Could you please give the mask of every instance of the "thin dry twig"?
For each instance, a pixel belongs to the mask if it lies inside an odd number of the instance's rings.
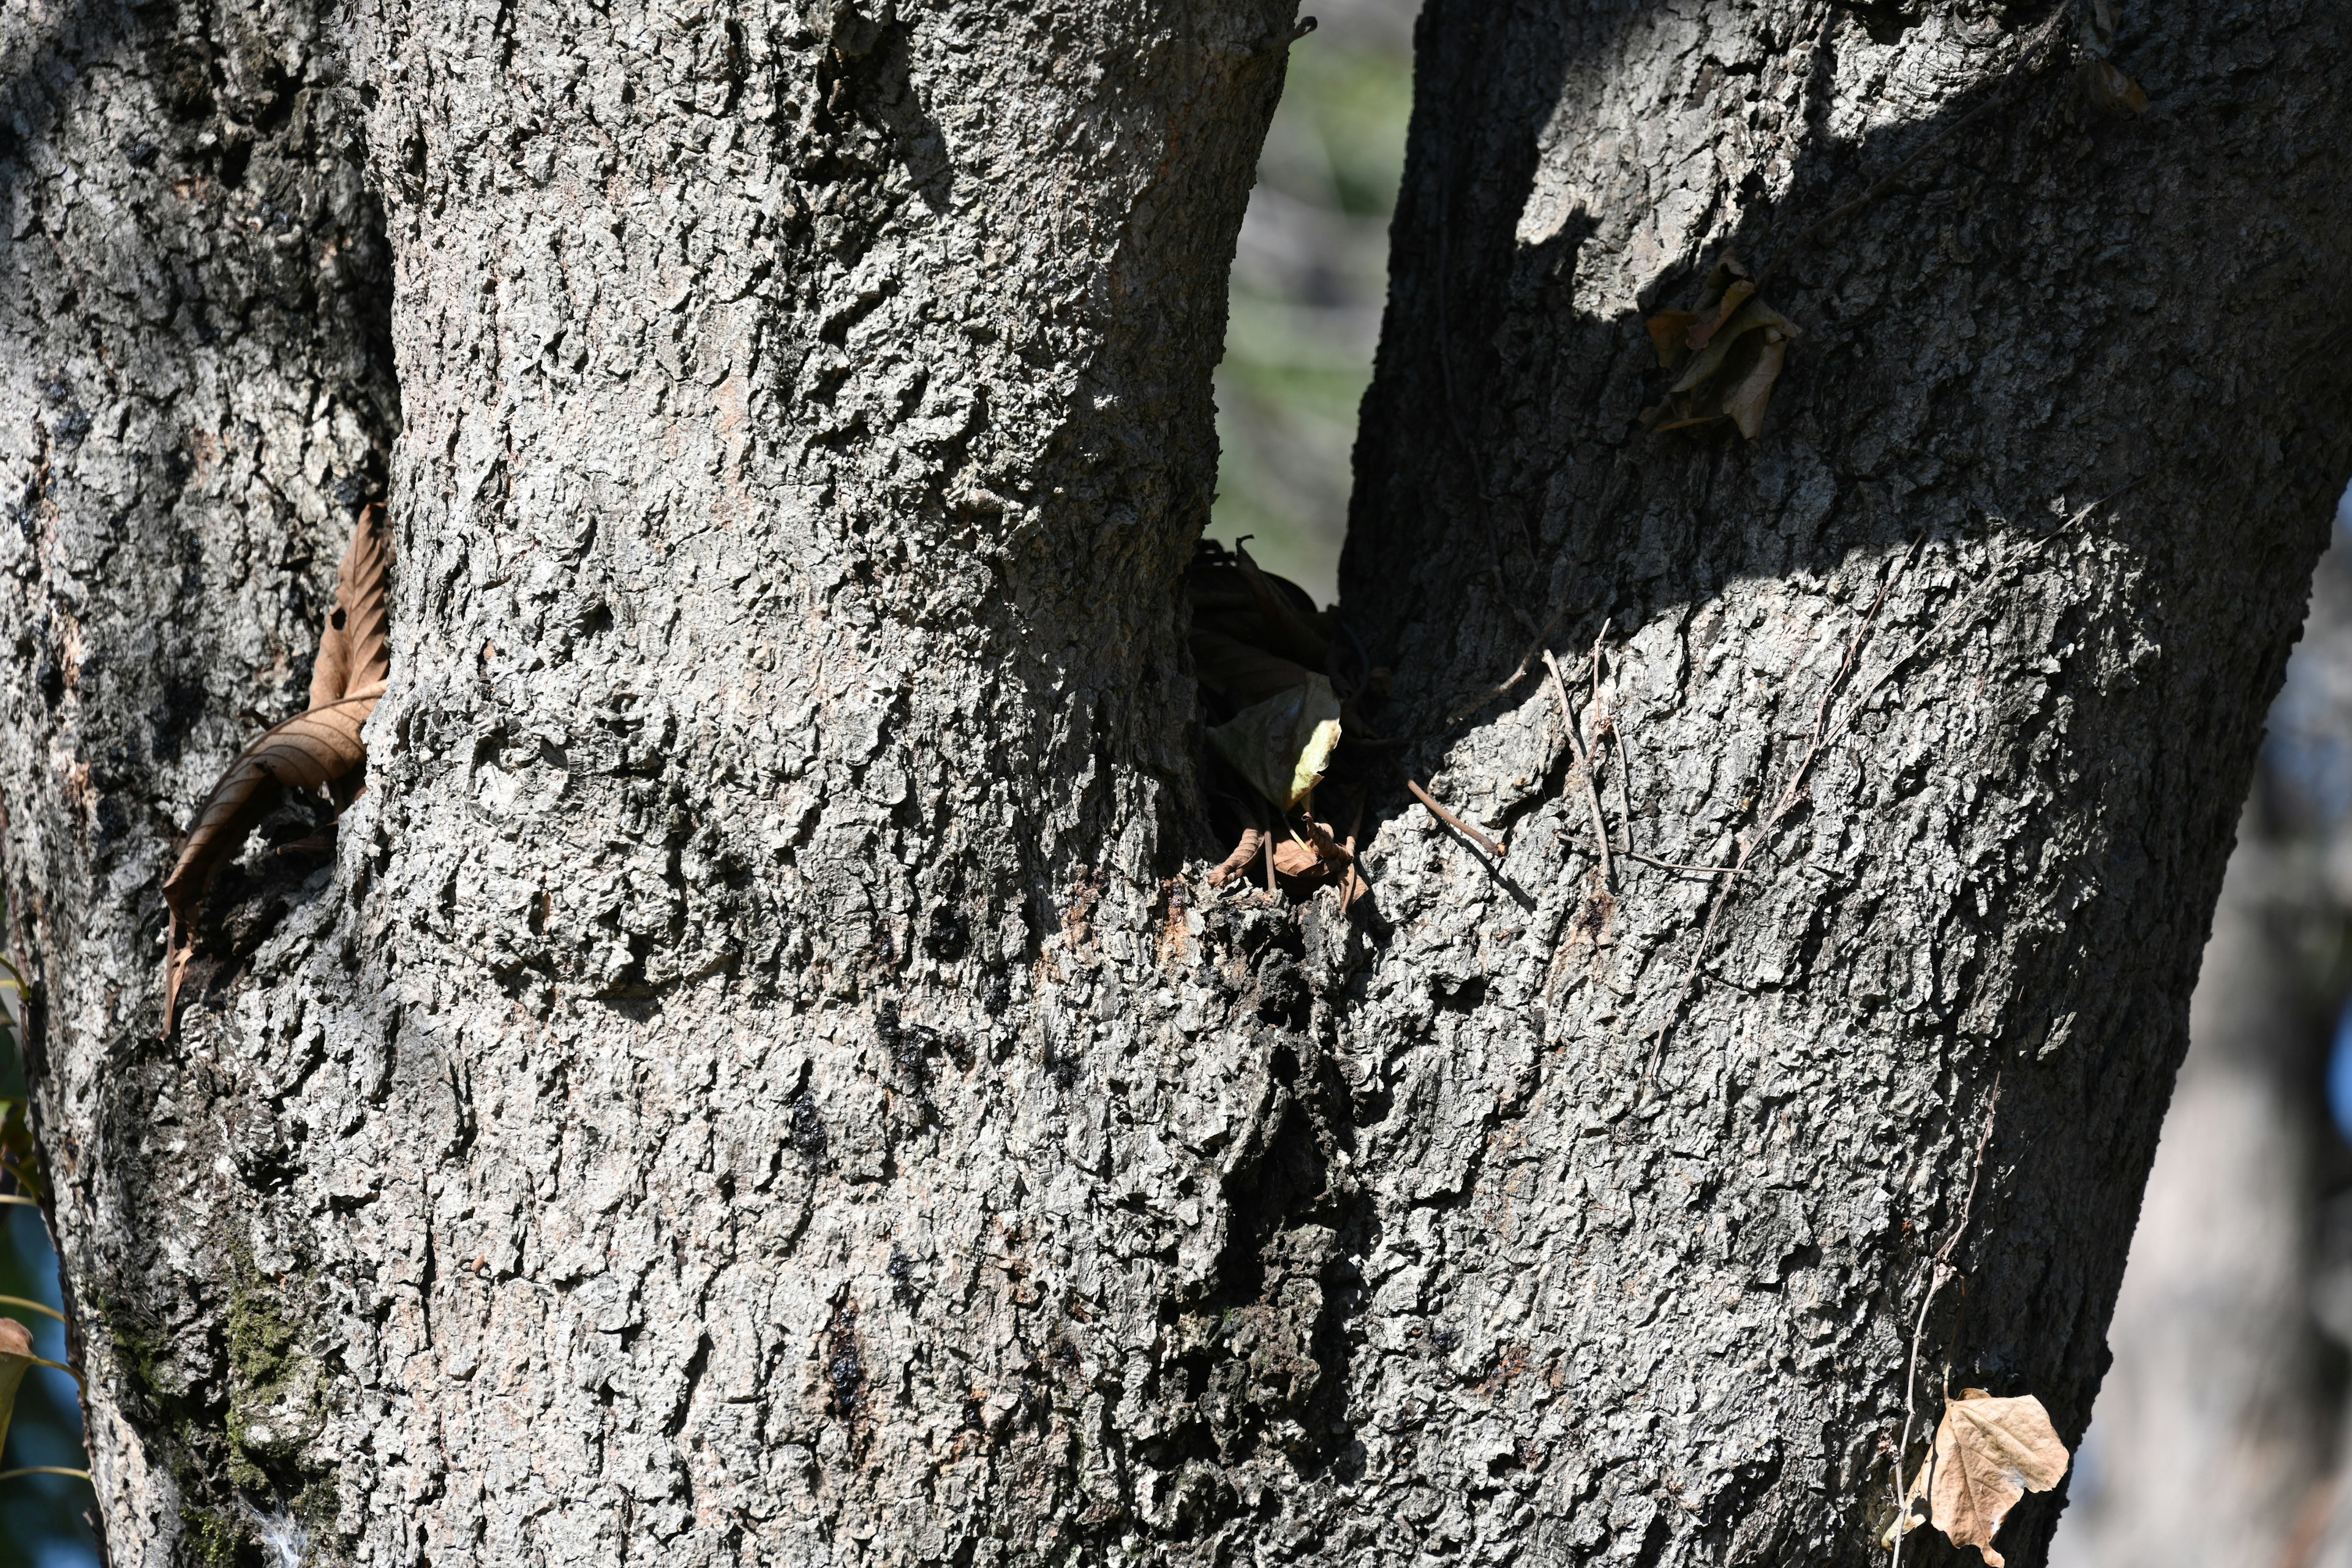
[[[1633,805],[1630,793],[1630,774],[1632,768],[1630,742],[1622,722],[1613,715],[1607,730],[1618,752],[1617,781],[1619,790],[1622,833],[1621,856],[1634,855],[1632,839]]]
[[[1581,735],[1567,694],[1566,684],[1555,656],[1547,647],[1542,654],[1571,748],[1583,778],[1584,792],[1589,807],[1603,887],[1613,890],[1616,885],[1605,818],[1593,774],[1593,763]]]
[[[1909,1502],[1903,1480],[1915,1408],[1916,1375],[1928,1313],[1938,1290],[1957,1272],[1949,1259],[1969,1227],[1987,1149],[1997,1115],[2001,1079],[1998,1073],[1987,1103],[1986,1114],[1974,1153],[1969,1184],[1958,1221],[1935,1256],[1927,1289],[1918,1311],[1911,1342],[1906,1376],[1904,1418],[1896,1451],[1894,1481],[1896,1507],[1890,1568],[1900,1568],[1903,1539],[1909,1522]],[[1931,1451],[1927,1478],[1931,1491],[1933,1483],[1933,1456]]]
[[[1886,575],[1847,647],[1842,663],[1824,689],[1818,706],[1808,745],[1788,785],[1760,825],[1753,831],[1738,838],[1735,859],[1722,868],[1726,879],[1713,898],[1696,945],[1673,1002],[1658,1030],[1643,1080],[1654,1078],[1665,1047],[1699,977],[1716,930],[1732,890],[1756,852],[1770,840],[1780,825],[1804,797],[1811,767],[1835,731],[1832,724],[1832,706],[1859,658],[1863,647],[1891,590],[1916,560],[1926,540],[1922,533]]]
[[[1662,870],[1686,874],[1712,876],[1734,876],[1738,874],[1737,868],[1726,866],[1706,866],[1664,860],[1627,848],[1622,848],[1618,851],[1620,857]]]
[[[1416,799],[1444,823],[1465,836],[1496,859],[1505,858],[1507,846],[1496,841],[1454,815],[1440,804],[1418,783],[1409,778],[1405,781],[1409,790]]]

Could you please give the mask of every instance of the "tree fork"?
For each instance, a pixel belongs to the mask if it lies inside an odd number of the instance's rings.
[[[187,1563],[299,1532],[320,1562],[664,1562],[1405,1561],[1441,1542],[1479,1560],[1864,1563],[1888,1514],[1910,1331],[1996,1078],[2003,1105],[1970,1228],[1925,1329],[1928,1365],[2045,1405],[2078,1437],[2250,751],[2352,448],[2314,410],[2343,405],[2342,110],[2316,77],[2345,24],[2281,4],[2135,10],[2106,47],[2155,107],[2109,121],[2074,84],[2075,22],[1991,8],[1888,18],[1813,5],[1430,12],[1395,273],[1343,579],[1350,619],[1398,670],[1402,771],[1512,846],[1486,865],[1396,791],[1367,824],[1370,891],[1290,905],[1208,886],[1177,584],[1214,475],[1208,390],[1235,225],[1295,22],[1273,5],[625,8],[366,2],[335,17],[240,5],[11,13],[7,164],[8,481],[24,498],[0,582],[21,656],[0,700],[8,889],[45,1004],[36,1087],[90,1383],[94,1467],[119,1562]],[[295,707],[349,518],[381,486],[396,529],[393,678],[331,866],[251,852],[215,887],[175,1046],[157,1045],[160,885],[178,826],[243,740]],[[1640,428],[1664,387],[1641,318],[1681,302],[1727,247],[1765,269],[1796,338],[1759,440]],[[1738,878],[1688,879],[1629,856],[1606,890],[1549,690],[1449,723],[1552,624],[1570,649],[1613,627],[1599,702],[1644,846],[1672,864],[1719,865],[1804,762],[1806,791]],[[2011,1562],[2036,1562],[2057,1504],[2030,1498],[2003,1531]],[[1995,92],[2014,104],[1886,174]]]

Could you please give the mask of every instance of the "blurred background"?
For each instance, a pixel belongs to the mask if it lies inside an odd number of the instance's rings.
[[[1389,220],[1401,182],[1411,89],[1411,32],[1417,4],[1389,0],[1303,1],[1319,26],[1290,49],[1285,93],[1269,132],[1241,234],[1232,280],[1226,355],[1214,378],[1222,460],[1209,536],[1229,544],[1244,536],[1260,565],[1297,582],[1323,605],[1337,597],[1337,563],[1347,515],[1358,407],[1369,382],[1385,295]]]
[[[2314,586],[2310,620],[2276,705],[2192,1007],[2192,1046],[2177,1087],[2110,1338],[2115,1362],[2069,1484],[2071,1500],[2051,1558],[2061,1568],[2352,1568],[2352,1482],[2338,1478],[2352,1326],[2352,494]],[[1385,289],[1388,222],[1402,175],[1415,5],[1396,0],[1307,0],[1320,26],[1292,48],[1285,98],[1271,126],[1234,268],[1227,355],[1215,378],[1223,461],[1210,535],[1228,543],[1247,536],[1258,560],[1329,604],[1345,523],[1358,403],[1369,383]],[[86,1484],[48,1476],[0,1481],[0,1568],[89,1568],[98,1562]],[[0,1467],[84,1466],[72,1381],[36,1368],[21,1396]],[[0,1207],[0,1292],[58,1304],[54,1258],[37,1209]],[[23,1095],[13,1027],[0,1026],[0,1099]],[[50,1320],[6,1308],[31,1325],[40,1354],[64,1360],[63,1332]]]

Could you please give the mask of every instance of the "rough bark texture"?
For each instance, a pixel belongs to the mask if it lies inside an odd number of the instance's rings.
[[[2294,1568],[2343,1560],[2342,1517],[2326,1559],[2317,1555],[2337,1496],[2345,1342],[2352,1337],[2352,1234],[2346,1231],[2352,1148],[2331,1124],[2326,1086],[2331,1024],[2351,987],[2352,858],[2343,832],[2352,822],[2352,561],[2341,544],[2352,519],[2352,494],[2339,503],[2336,546],[2319,563],[2301,639],[2269,716],[2263,757],[2217,910],[2191,1009],[2191,1044],[2169,1106],[2109,1335],[2116,1363],[2105,1380],[2050,1561],[2057,1568],[2200,1568],[2208,1563]]]
[[[1364,1481],[1471,1559],[1861,1563],[1890,1510],[1890,1456],[1931,1254],[1957,1226],[1996,1084],[2000,1110],[1954,1283],[1927,1317],[1917,1446],[1949,1384],[2039,1396],[2075,1440],[2107,1360],[2104,1336],[2257,731],[2351,457],[2342,425],[2344,311],[2326,300],[2347,279],[2337,108],[2293,72],[2344,44],[2341,8],[2295,4],[2126,6],[2116,57],[2156,100],[2146,118],[2101,114],[2072,69],[2081,17],[2060,20],[2051,68],[2033,42],[2049,13],[1959,5],[1906,13],[1781,5],[1496,8],[1436,4],[1423,17],[1420,102],[1342,591],[1407,689],[1436,795],[1515,837],[1498,875],[1427,823],[1394,823],[1374,852],[1387,921],[1346,1032],[1380,1120],[1357,1152],[1383,1190],[1351,1398],[1382,1432]],[[1843,692],[1802,796],[1710,918],[1717,882],[1631,864],[1605,900],[1549,697],[1522,685],[1505,719],[1447,731],[1438,716],[1510,668],[1527,640],[1498,592],[1575,651],[1609,627],[1603,702],[1630,742],[1633,844],[1662,860],[1721,864],[1759,834],[1796,779],[1824,701]],[[1759,442],[1723,430],[1646,436],[1636,416],[1666,390],[1640,317],[1688,298],[1726,246],[1763,272],[1762,295],[1803,327]],[[2011,1563],[2038,1563],[2061,1496],[2021,1504],[2001,1538]],[[1402,1327],[1421,1318],[1450,1336],[1417,1362]]]
[[[1415,812],[1385,824],[1364,909],[1205,889],[1176,575],[1205,512],[1224,267],[1292,23],[1275,4],[571,6],[367,0],[339,28],[346,97],[310,55],[286,73],[361,122],[394,261],[394,677],[331,865],[256,854],[213,899],[180,1038],[156,1042],[158,883],[174,826],[242,736],[293,699],[333,553],[332,485],[390,431],[388,390],[335,446],[235,495],[206,468],[131,477],[135,419],[80,430],[83,468],[121,452],[111,492],[39,462],[58,419],[29,371],[7,367],[9,626],[74,658],[11,667],[2,743],[11,903],[46,991],[38,1090],[91,1376],[101,1495],[121,1563],[232,1558],[299,1537],[304,1560],[401,1563],[1610,1561],[1853,1563],[1874,1555],[1924,1255],[1953,1225],[1994,1080],[2002,1117],[1928,1359],[2081,1425],[2254,732],[2351,448],[2307,408],[2343,395],[2344,257],[2343,106],[2305,74],[2343,52],[2339,15],[2283,4],[2134,13],[2122,48],[2160,112],[2094,124],[2059,71],[2008,75],[2040,13],[1854,14],[1806,5],[1434,11],[1347,589],[1441,796],[1514,837],[1498,870]],[[95,332],[89,364],[208,430],[253,396],[316,422],[332,353],[372,387],[365,268],[278,342],[361,202],[343,146],[298,112],[248,155],[316,160],[309,265],[219,336],[63,294],[78,220],[163,269],[235,234],[140,206],[116,122],[163,93],[171,23],[97,9],[7,23],[49,49],[9,152],[11,329],[39,344]],[[1555,712],[1531,686],[1464,727],[1442,717],[1526,645],[1492,584],[1487,527],[1521,606],[1579,647],[1612,616],[1609,701],[1630,744],[1636,843],[1664,858],[1710,858],[1769,814],[1877,588],[1912,542],[1797,808],[1730,890],[1629,864],[1613,898],[1594,885]],[[1807,327],[1762,444],[1635,430],[1657,383],[1637,319],[1732,240],[1774,263],[1767,295]],[[1989,93],[2011,95],[1821,245],[1761,242],[1839,204]],[[148,342],[212,376],[213,401],[156,391]],[[200,686],[172,752],[150,716],[173,679]],[[2034,1562],[2055,1508],[2037,1501],[2010,1525],[2011,1562]]]
[[[38,957],[26,1068],[38,1082],[78,1340],[99,1381],[86,1414],[118,1562],[162,1561],[181,1523],[173,1446],[202,1445],[221,1465],[225,1426],[265,1451],[292,1452],[296,1435],[257,1410],[270,1355],[214,1308],[281,1254],[262,1234],[233,1224],[236,1191],[269,1181],[269,1100],[216,1053],[162,1054],[153,1047],[162,911],[154,892],[179,827],[229,755],[266,723],[299,706],[351,516],[383,489],[398,413],[388,341],[389,255],[362,172],[354,107],[319,17],[303,0],[170,7],[26,0],[0,14],[0,618],[9,649],[0,775],[11,946]],[[249,879],[232,875],[223,893],[241,912],[215,946],[245,947],[286,908],[282,886],[241,900]],[[269,1490],[249,1466],[245,1478],[265,1507]],[[186,1294],[165,1283],[179,1274],[205,1284]]]

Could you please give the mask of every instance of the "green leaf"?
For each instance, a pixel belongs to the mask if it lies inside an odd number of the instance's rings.
[[[1208,741],[1266,800],[1286,810],[1318,784],[1341,736],[1340,707],[1328,677],[1310,673],[1305,682],[1241,710],[1233,720],[1207,731]]]

